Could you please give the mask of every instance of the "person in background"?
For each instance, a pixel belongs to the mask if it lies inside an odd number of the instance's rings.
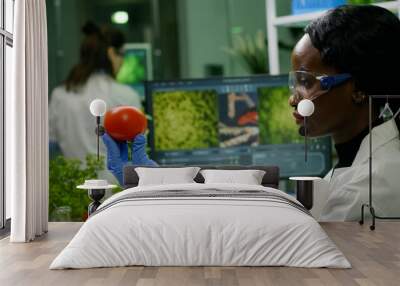
[[[97,154],[97,144],[95,130],[96,126],[94,118],[89,111],[89,106],[92,100],[98,98],[105,101],[108,109],[122,105],[129,105],[142,109],[139,95],[130,87],[116,82],[115,77],[123,63],[122,48],[125,42],[124,35],[118,30],[108,27],[101,28],[88,21],[82,28],[84,36],[80,49],[80,60],[71,70],[63,84],[54,89],[51,96],[49,108],[49,131],[50,145],[57,143],[63,155],[68,158],[76,158],[84,162],[87,154]],[[136,149],[144,151],[145,141],[143,136],[134,144]],[[106,151],[101,145],[101,154]]]
[[[338,6],[307,26],[304,35],[297,44],[292,53],[292,70],[290,80],[294,92],[289,102],[295,109],[293,115],[302,132],[305,119],[296,110],[297,105],[303,98],[312,100],[315,106],[315,112],[307,120],[308,134],[312,137],[332,135],[338,157],[338,164],[325,178],[329,183],[326,188],[315,189],[314,194],[315,198],[312,213],[322,221],[340,221],[359,220],[361,215],[361,205],[368,202],[369,176],[369,95],[387,95],[387,101],[395,114],[400,106],[397,100],[390,96],[400,94],[399,76],[398,69],[400,65],[400,20],[388,10],[375,6],[366,5],[354,6]],[[385,121],[380,115],[386,99],[381,102],[374,101],[372,134],[373,140],[373,200],[376,213],[381,216],[400,216],[400,177],[398,172],[400,165],[399,119],[395,118]]]

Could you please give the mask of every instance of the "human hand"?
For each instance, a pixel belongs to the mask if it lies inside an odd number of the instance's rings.
[[[106,133],[101,137],[107,149],[107,168],[117,179],[122,186],[123,182],[123,169],[124,165],[128,162],[128,146],[126,142],[118,142],[116,141]]]
[[[134,139],[132,143],[132,162],[134,165],[149,166],[157,166],[158,164],[154,161],[149,158],[146,152],[146,137],[142,134],[138,134]]]

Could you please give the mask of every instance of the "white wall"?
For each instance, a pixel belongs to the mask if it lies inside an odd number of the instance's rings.
[[[228,55],[222,51],[222,47],[227,46],[229,42],[227,27],[227,21],[226,0],[221,0],[217,1],[213,0],[180,0],[178,3],[178,25],[179,29],[178,32],[180,39],[180,51],[181,73],[182,77],[204,77],[204,66],[207,64],[222,64],[226,70],[230,68],[230,60]]]

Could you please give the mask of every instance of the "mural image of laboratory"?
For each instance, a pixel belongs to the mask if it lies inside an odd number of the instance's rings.
[[[296,62],[296,49],[302,50],[305,40],[310,41],[319,49],[313,38],[319,32],[318,21],[309,23],[306,17],[346,3],[346,1],[280,1],[268,7],[269,20],[260,7],[272,2],[256,1],[245,8],[252,11],[244,13],[242,0],[223,4],[188,1],[174,1],[167,5],[161,1],[155,6],[150,1],[112,3],[108,1],[88,1],[49,1],[47,9],[49,16],[49,83],[51,92],[49,110],[50,138],[50,219],[56,221],[70,220],[77,221],[86,220],[89,214],[87,206],[94,201],[98,206],[102,200],[124,189],[124,167],[131,165],[144,165],[170,167],[199,166],[204,167],[227,166],[277,166],[279,170],[279,185],[281,190],[295,197],[299,176],[312,181],[327,175],[332,168],[336,171],[353,164],[356,151],[349,155],[346,144],[342,152],[340,139],[335,140],[335,131],[316,126],[319,120],[330,120],[319,114],[330,112],[316,104],[328,97],[325,93],[338,92],[355,77],[349,72],[338,73],[310,72],[304,68],[305,64]],[[392,118],[396,111],[397,99],[376,96],[372,104],[380,107],[378,121],[372,118],[373,127]],[[220,17],[210,17],[205,23],[197,17],[211,5],[216,10],[225,11]],[[109,188],[91,193],[91,184],[86,188],[85,181],[95,183],[97,179],[107,182]],[[58,12],[67,15],[79,10],[78,22],[71,24],[67,18],[57,18]],[[280,24],[286,14],[291,14],[286,23]],[[71,40],[66,41],[61,33],[68,33]],[[359,128],[353,132],[364,135],[365,131]],[[361,215],[352,213],[350,217],[359,219]],[[355,1],[346,4],[371,4]],[[79,184],[84,190],[76,189]],[[317,201],[321,205],[325,199]]]
[[[0,195],[0,285],[165,285],[398,285],[400,238],[400,90],[398,68],[400,64],[400,0],[167,0],[0,0]]]

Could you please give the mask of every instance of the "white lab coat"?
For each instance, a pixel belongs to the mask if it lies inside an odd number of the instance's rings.
[[[107,109],[117,106],[124,105],[134,106],[138,108],[142,108],[139,96],[133,89],[128,86],[118,83],[108,75],[103,73],[97,73],[90,76],[87,82],[78,92],[66,91],[65,86],[60,86],[54,89],[50,100],[49,111],[49,140],[58,142],[64,156],[68,158],[76,158],[84,162],[87,154],[97,154],[97,140],[95,132],[96,124],[95,117],[90,113],[89,108],[91,101],[97,98],[102,99],[107,103]],[[100,152],[103,156],[107,153],[100,139]]]
[[[369,142],[370,134],[363,139],[359,150],[351,167],[335,169],[332,177],[332,171],[322,180],[315,182],[314,187],[314,205],[311,211],[314,217],[322,221],[350,221],[359,220],[361,216],[361,204],[368,203],[369,193]],[[392,119],[372,129],[372,188],[373,204],[376,214],[380,216],[400,216],[400,146],[399,131],[393,119]],[[366,207],[365,212],[369,215],[369,211]]]

